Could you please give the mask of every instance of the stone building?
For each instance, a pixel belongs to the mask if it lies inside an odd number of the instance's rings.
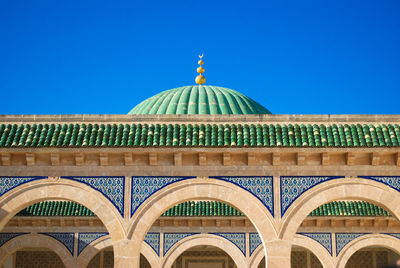
[[[400,251],[400,138],[399,115],[274,115],[255,101],[236,91],[220,87],[205,86],[204,69],[200,66],[196,85],[164,91],[140,103],[127,115],[0,115],[0,262],[4,268],[21,267],[156,267],[191,268],[266,267],[327,268],[380,267],[397,262]]]

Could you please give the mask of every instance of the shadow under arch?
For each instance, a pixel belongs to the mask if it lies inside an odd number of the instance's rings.
[[[176,243],[168,252],[164,257],[162,268],[170,268],[179,256],[187,250],[193,247],[202,245],[213,246],[218,248],[222,250],[232,258],[235,263],[237,267],[247,267],[247,263],[245,258],[242,252],[232,243],[224,238],[220,237],[216,235],[208,234],[199,234],[197,235],[193,235],[185,238]]]
[[[25,234],[14,238],[8,241],[0,247],[0,264],[2,264],[8,256],[21,249],[29,247],[32,248],[46,248],[55,253],[62,261],[66,268],[71,268],[76,266],[75,260],[71,254],[65,246],[54,238],[45,235],[35,234]]]
[[[251,221],[259,234],[264,244],[265,242],[277,239],[277,235],[273,217],[268,210],[259,199],[247,191],[232,183],[216,179],[200,178],[189,179],[173,183],[163,188],[163,191],[158,191],[149,198],[137,209],[130,222],[128,236],[132,241],[143,241],[146,234],[155,220],[166,210],[178,204],[186,201],[199,199],[206,200],[214,200],[226,203],[239,210]],[[138,252],[140,244],[136,243],[134,252]],[[138,260],[137,254],[131,258]]]
[[[354,253],[363,248],[371,246],[378,246],[389,249],[395,252],[400,255],[400,239],[389,235],[383,234],[369,234],[357,238],[352,241],[344,247],[338,256],[337,261],[337,266],[335,267],[341,268],[345,268],[347,262]]]
[[[321,244],[314,240],[308,237],[301,235],[296,235],[293,241],[293,245],[298,246],[310,251],[311,252],[315,255],[320,262],[324,268],[334,268],[333,258],[326,249]]]
[[[310,189],[301,195],[289,208],[282,219],[283,223],[278,235],[282,239],[291,241],[293,240],[300,225],[304,220],[313,210],[326,203],[338,200],[363,200],[377,205],[387,210],[398,219],[400,215],[400,193],[382,183],[367,179],[351,178],[345,178],[341,179],[337,179],[324,182]]]
[[[102,222],[114,241],[118,241],[126,237],[125,231],[122,224],[121,216],[113,204],[99,192],[84,184],[72,180],[60,179],[56,182],[49,179],[44,179],[25,183],[11,190],[0,197],[0,230],[2,230],[12,217],[24,208],[35,203],[47,200],[66,200],[75,202],[84,206],[93,212]]]

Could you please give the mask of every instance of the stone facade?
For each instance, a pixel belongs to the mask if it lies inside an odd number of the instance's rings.
[[[191,248],[199,246],[212,246],[224,251],[227,255],[219,256],[224,267],[258,267],[264,260],[268,268],[285,267],[353,267],[354,259],[361,254],[376,259],[390,259],[390,252],[381,249],[370,254],[367,248],[380,247],[400,254],[400,192],[400,147],[293,147],[289,148],[256,146],[244,147],[151,147],[47,147],[43,148],[5,147],[0,148],[0,261],[6,266],[13,262],[9,256],[22,256],[27,248],[47,249],[55,253],[66,267],[94,267],[96,262],[107,268],[110,264],[108,254],[113,254],[113,267],[145,267],[144,257],[150,267],[183,267],[184,259]],[[114,123],[123,124],[132,122],[159,123],[197,123],[212,120],[222,124],[233,122],[243,124],[297,123],[324,124],[399,124],[400,116],[276,116],[272,115],[254,116],[71,116],[2,116],[2,123],[9,124],[82,123]],[[14,217],[14,215],[27,206],[45,200],[69,200],[81,204],[95,213],[96,218],[34,218]],[[337,200],[363,200],[377,205],[390,212],[391,216],[380,218],[373,217],[321,218],[309,217],[310,212],[322,205]],[[215,200],[226,203],[242,212],[244,216],[239,217],[159,218],[168,209],[187,200]]]

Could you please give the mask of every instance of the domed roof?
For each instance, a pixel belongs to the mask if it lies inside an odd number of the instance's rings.
[[[255,101],[248,97],[236,91],[227,88],[199,85],[201,86],[189,86],[181,87],[164,91],[149,98],[140,103],[129,112],[129,114],[270,114],[272,113]]]

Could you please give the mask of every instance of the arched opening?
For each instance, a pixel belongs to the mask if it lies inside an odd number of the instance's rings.
[[[51,237],[39,234],[22,234],[15,236],[11,233],[6,234],[11,238],[0,247],[0,259],[3,267],[39,267],[73,267],[75,262],[69,250],[62,243]],[[6,233],[2,233],[4,236]]]
[[[171,267],[178,268],[190,267],[195,268],[207,267],[212,268],[237,268],[236,264],[228,254],[224,251],[216,247],[212,246],[195,246],[183,252],[175,261]]]
[[[114,266],[114,253],[112,247],[107,247],[98,252],[89,262],[87,266],[87,268],[113,268]],[[150,268],[152,267],[145,257],[141,254],[140,257],[140,268]]]
[[[231,183],[219,180],[198,178],[196,179],[189,179],[174,183],[167,186],[161,191],[155,193],[142,204],[134,213],[129,234],[136,239],[144,242],[146,233],[154,232],[157,222],[162,222],[163,227],[168,222],[174,225],[186,224],[185,220],[164,219],[159,217],[173,207],[190,200],[196,200],[202,202],[206,202],[215,201],[225,203],[231,207],[241,212],[247,220],[249,225],[253,227],[252,232],[259,234],[261,244],[263,241],[276,240],[276,233],[272,223],[272,216],[263,203],[257,198],[249,192]],[[214,219],[191,219],[191,224],[182,229],[187,233],[197,234],[205,232],[201,229],[209,224],[219,227],[214,229],[214,233],[231,233],[236,232],[226,226],[217,226],[225,221]],[[138,248],[138,245],[132,244],[132,249]],[[240,234],[245,241],[246,233]],[[132,259],[139,260],[132,253]],[[242,254],[246,255],[246,249],[244,249]],[[119,248],[122,252],[123,247]],[[164,242],[164,248],[167,243]],[[243,222],[247,221],[243,218]],[[138,251],[133,250],[134,253]]]
[[[323,268],[323,266],[317,257],[309,250],[305,248],[297,246],[293,246],[292,248],[290,260],[291,264],[290,268]],[[257,267],[260,268],[264,268],[265,266],[265,256],[261,261]]]
[[[345,268],[357,268],[361,267],[366,268],[382,268],[390,266],[394,267],[396,263],[400,258],[400,255],[392,250],[383,247],[377,246],[373,246],[369,247],[366,247],[359,250],[354,253],[346,263]]]
[[[3,265],[4,268],[44,268],[42,267],[51,268],[60,268],[65,266],[59,256],[54,252],[48,249],[44,248],[24,248],[19,250],[13,254],[7,259]]]

